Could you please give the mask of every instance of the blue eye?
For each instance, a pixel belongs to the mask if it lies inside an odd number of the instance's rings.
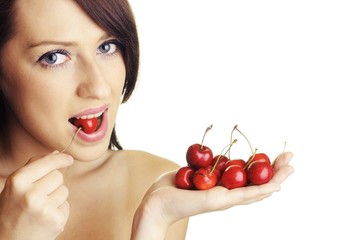
[[[115,54],[118,50],[117,42],[113,39],[113,40],[106,41],[99,46],[98,49],[99,53],[108,55]]]
[[[58,61],[58,57],[56,53],[54,53],[46,55],[43,59],[46,63],[50,64],[54,64]]]
[[[38,60],[38,62],[42,64],[45,67],[53,67],[61,65],[68,61],[70,59],[67,52],[65,50],[61,49],[57,49],[57,50],[50,51],[42,55]]]

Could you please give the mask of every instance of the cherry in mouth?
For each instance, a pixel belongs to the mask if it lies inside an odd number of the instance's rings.
[[[88,118],[72,118],[68,121],[78,128],[81,128],[84,133],[90,134],[96,132],[100,126],[102,121],[102,115],[98,117]]]

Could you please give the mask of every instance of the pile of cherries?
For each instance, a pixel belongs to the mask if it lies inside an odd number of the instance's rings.
[[[208,146],[202,145],[206,134],[212,128],[211,124],[206,130],[201,143],[192,144],[187,150],[186,155],[187,166],[182,167],[176,172],[175,181],[176,187],[183,189],[189,189],[206,190],[219,185],[231,189],[242,187],[249,185],[260,185],[269,182],[273,175],[273,165],[268,156],[264,153],[257,153],[257,149],[253,150],[249,141],[245,135],[235,125],[232,131],[230,144],[225,147],[220,154],[214,156],[212,151]],[[231,147],[235,144],[237,140],[232,140],[233,131],[238,131],[247,141],[252,150],[252,154],[247,161],[240,159],[230,159],[227,155],[230,151]]]

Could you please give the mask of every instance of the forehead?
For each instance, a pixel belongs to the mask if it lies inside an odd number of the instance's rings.
[[[94,33],[103,34],[103,32],[89,17],[73,0],[17,0],[16,7],[16,11],[15,32],[25,36],[33,41],[48,38],[72,38],[76,36],[83,35],[85,31]]]

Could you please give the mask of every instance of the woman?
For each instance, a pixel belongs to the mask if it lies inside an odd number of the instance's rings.
[[[1,99],[0,178],[0,239],[35,239],[185,239],[187,220],[190,216],[207,212],[227,209],[236,205],[247,204],[264,199],[280,189],[280,185],[294,170],[288,164],[292,153],[280,154],[275,165],[275,175],[268,184],[229,191],[221,186],[207,191],[188,191],[175,188],[174,183],[175,172],[179,166],[173,162],[145,152],[122,150],[114,130],[117,112],[120,104],[128,100],[134,89],[138,71],[139,55],[138,37],[134,20],[129,4],[124,0],[108,0],[102,1],[80,0],[43,1],[35,0],[0,0],[0,95]]]

